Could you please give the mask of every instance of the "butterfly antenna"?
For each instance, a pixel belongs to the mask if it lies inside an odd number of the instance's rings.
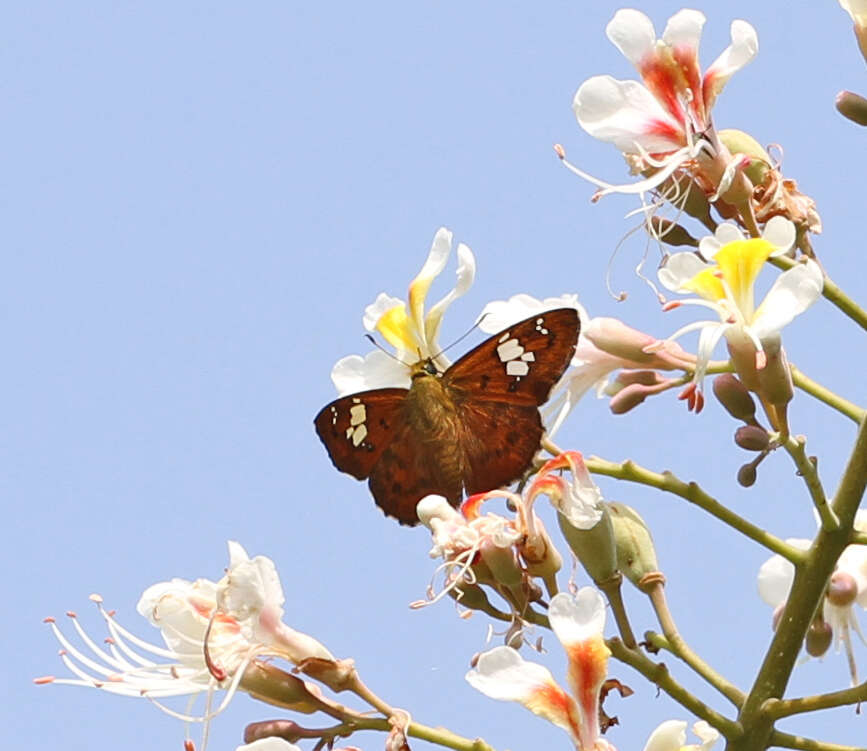
[[[382,346],[373,336],[369,334],[364,334],[365,338],[372,344],[377,348],[390,357],[398,362],[402,362],[401,360]]]
[[[473,326],[457,339],[447,346],[439,351],[436,355],[432,356],[435,358],[443,354],[462,341],[475,330],[480,327],[481,323],[488,314],[489,313],[484,313],[473,325]]]

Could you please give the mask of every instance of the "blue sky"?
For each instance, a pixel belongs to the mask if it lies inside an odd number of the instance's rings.
[[[146,586],[174,576],[220,578],[230,538],[273,558],[282,574],[289,623],[320,638],[337,655],[354,657],[366,682],[419,720],[485,739],[497,748],[567,747],[567,737],[514,705],[498,704],[478,695],[462,680],[471,655],[485,647],[485,619],[459,620],[450,604],[410,612],[433,572],[428,535],[381,518],[363,484],[335,472],[312,428],[312,418],[334,395],[328,373],[339,356],[367,350],[360,316],[379,291],[403,296],[438,227],[446,225],[477,254],[477,284],[448,312],[443,342],[466,332],[485,303],[524,291],[541,297],[576,291],[592,315],[611,315],[663,337],[685,321],[660,309],[631,271],[645,249],[641,239],[628,239],[610,267],[614,286],[630,295],[620,304],[605,291],[605,275],[614,247],[629,228],[630,199],[614,197],[590,204],[592,189],[561,167],[550,146],[559,141],[587,172],[617,181],[627,178],[619,154],[580,131],[569,107],[575,90],[591,74],[633,77],[629,65],[603,35],[617,3],[126,3],[30,3],[9,5],[2,24],[3,186],[5,266],[0,281],[4,351],[0,489],[6,514],[3,640],[7,698],[0,710],[7,738],[35,749],[181,748],[182,727],[143,701],[115,698],[93,690],[32,686],[33,676],[64,672],[42,617],[76,609],[94,635],[102,632],[86,597],[95,591],[141,636],[158,636],[134,611]],[[867,300],[867,282],[860,272],[865,156],[862,133],[832,109],[839,88],[867,89],[867,78],[846,17],[835,2],[732,2],[697,5],[708,17],[701,58],[706,65],[727,45],[730,20],[747,18],[759,32],[760,56],[732,80],[714,110],[717,127],[738,127],[785,149],[783,171],[816,199],[826,230],[814,243],[824,268],[857,300]],[[767,554],[680,501],[649,490],[600,481],[607,496],[635,505],[652,526],[676,618],[687,641],[746,689],[770,637],[770,614],[755,594],[755,573]],[[611,459],[628,458],[699,481],[739,512],[783,537],[811,535],[814,523],[808,501],[785,456],[771,456],[748,492],[733,481],[746,456],[731,441],[735,425],[714,402],[697,418],[665,395],[622,417],[612,417],[604,401],[585,398],[559,437],[560,444]],[[785,332],[788,357],[812,377],[864,405],[865,356],[857,330],[828,305],[818,304]],[[620,750],[641,748],[649,730],[665,718],[690,718],[624,666],[610,670],[637,693],[607,706],[622,722],[608,737]],[[805,434],[832,491],[854,434],[852,425],[800,395],[792,407],[794,431]],[[842,743],[863,744],[866,719],[845,708],[781,727]],[[213,725],[212,749],[234,749],[246,722],[280,714],[241,696]],[[797,667],[790,695],[843,688],[849,680],[842,655]],[[648,606],[635,592],[627,593],[636,630],[654,627]],[[660,29],[679,4],[651,1],[641,5]],[[670,658],[669,666],[704,698],[716,700]],[[557,643],[548,638],[547,664],[561,676]],[[362,748],[378,748],[382,737],[352,738]]]

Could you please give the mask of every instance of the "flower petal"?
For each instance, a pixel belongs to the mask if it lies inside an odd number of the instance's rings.
[[[739,228],[730,223],[723,223],[718,225],[713,235],[703,237],[700,241],[699,246],[699,250],[704,258],[708,260],[712,259],[721,247],[731,242],[746,239]]]
[[[754,315],[751,327],[759,339],[778,332],[798,315],[811,306],[821,295],[823,287],[823,274],[818,264],[810,258],[805,263],[797,265],[781,274],[777,279]]]
[[[342,358],[332,367],[331,378],[340,396],[367,390],[389,387],[400,387],[409,388],[411,382],[408,368],[401,362],[379,350],[374,350],[364,356],[350,355]]]
[[[631,154],[648,153],[668,153],[687,145],[683,128],[662,107],[650,91],[641,84],[632,80],[621,81],[606,75],[591,77],[580,86],[573,99],[573,110],[579,123],[591,136],[613,144],[622,152]]]
[[[692,252],[681,252],[672,255],[666,259],[665,264],[658,270],[658,277],[663,286],[672,291],[681,291],[686,288],[686,284],[701,272],[709,268],[708,264]]]
[[[579,731],[574,700],[555,682],[550,672],[541,665],[524,660],[518,652],[510,647],[500,646],[481,654],[475,667],[466,674],[466,680],[480,692],[493,699],[518,702],[534,713],[545,718],[568,732],[577,741]]]
[[[716,98],[732,75],[751,61],[756,55],[758,51],[758,39],[754,28],[744,20],[734,20],[731,25],[731,36],[732,42],[705,72],[703,83],[703,96],[706,109],[709,113]]]
[[[466,293],[473,284],[476,268],[475,258],[469,247],[462,243],[457,248],[458,269],[456,273],[457,279],[455,288],[446,295],[432,307],[426,316],[424,321],[425,331],[425,338],[429,348],[433,350],[437,349],[437,338],[443,315],[452,302]],[[431,351],[430,355],[437,355],[435,351]]]
[[[670,18],[662,35],[662,39],[667,45],[681,49],[690,49],[697,55],[703,27],[706,20],[704,14],[699,11],[691,9],[682,9]]]
[[[646,56],[653,53],[656,45],[656,33],[652,22],[643,12],[633,9],[619,9],[606,27],[606,34],[611,42],[618,48],[625,57],[637,67]]]
[[[444,227],[439,229],[435,235],[427,258],[419,273],[410,284],[408,298],[408,314],[413,328],[422,345],[428,344],[423,338],[424,334],[424,303],[431,285],[433,281],[444,269],[450,254],[453,234]],[[423,354],[428,356],[432,354],[423,346]]]
[[[519,293],[504,301],[500,300],[488,303],[483,309],[479,319],[479,328],[486,333],[496,333],[535,314],[549,311],[557,308],[572,307],[578,311],[582,330],[589,319],[585,310],[578,302],[578,296],[574,294],[564,294],[558,297],[550,297],[540,300],[524,293]]]
[[[680,751],[686,740],[686,730],[687,724],[685,721],[669,720],[660,724],[650,735],[644,747],[644,751]]]
[[[605,621],[605,603],[600,593],[594,587],[582,587],[575,596],[565,592],[558,593],[551,600],[548,613],[551,627],[565,648],[592,638],[602,638]]]
[[[764,602],[774,608],[784,603],[788,596],[794,578],[795,568],[790,562],[779,555],[774,555],[762,564],[759,570],[758,579],[758,592]],[[787,543],[801,550],[807,550],[811,543],[805,539],[794,538],[785,540]]]
[[[789,220],[782,216],[778,215],[771,218],[767,223],[762,233],[762,237],[777,248],[770,256],[782,255],[790,250],[794,244],[796,239],[796,229],[793,223]]]

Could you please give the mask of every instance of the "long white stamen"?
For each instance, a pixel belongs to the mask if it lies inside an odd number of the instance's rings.
[[[99,609],[105,620],[112,635],[120,645],[127,641],[144,650],[154,655],[168,659],[175,659],[177,656],[173,651],[153,645],[134,635],[123,627],[100,606]]]

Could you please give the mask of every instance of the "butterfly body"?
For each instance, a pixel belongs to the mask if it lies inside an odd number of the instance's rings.
[[[568,307],[537,315],[492,336],[441,373],[429,358],[410,365],[410,389],[393,388],[375,389],[340,398],[325,407],[315,418],[315,427],[335,466],[361,480],[366,478],[377,505],[404,524],[417,524],[416,503],[427,494],[438,493],[457,506],[463,495],[492,490],[518,479],[531,464],[544,431],[538,408],[545,400],[574,355],[579,326],[577,311]]]

